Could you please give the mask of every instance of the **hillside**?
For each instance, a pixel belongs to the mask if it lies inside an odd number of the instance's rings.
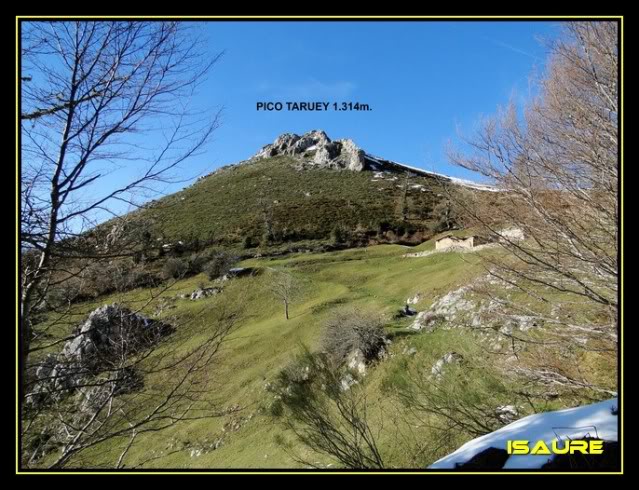
[[[164,243],[176,241],[233,244],[245,243],[247,247],[264,245],[265,238],[274,243],[329,239],[337,233],[342,232],[364,243],[403,241],[407,243],[420,243],[435,233],[440,225],[443,201],[456,188],[486,188],[370,156],[350,142],[333,142],[322,132],[314,131],[301,136],[284,135],[258,152],[252,159],[222,168],[208,175],[182,191],[152,203],[135,215],[139,223],[148,223],[153,235],[161,238]]]
[[[622,16],[541,22],[445,22],[440,29],[421,22],[293,22],[275,15],[259,26],[240,17],[216,18],[81,18],[18,16],[15,29],[21,46],[17,77],[19,199],[17,203],[16,474],[218,473],[355,474],[554,473],[623,473],[623,193],[619,127],[623,105],[619,64]],[[527,81],[527,97],[502,97]],[[426,170],[438,166],[454,175]]]
[[[282,418],[272,417],[271,407],[276,397],[266,389],[306,346],[314,351],[320,348],[324,322],[337,311],[353,307],[380,313],[389,319],[388,332],[391,340],[391,358],[368,371],[366,390],[371,398],[371,411],[376,416],[399,408],[382,386],[386,383],[393,383],[406,368],[405,363],[431,365],[450,349],[476,349],[457,331],[443,331],[427,334],[405,330],[413,319],[392,319],[408,298],[419,295],[421,299],[413,307],[426,310],[434,300],[470,281],[481,273],[481,267],[474,256],[449,253],[414,259],[403,258],[408,248],[396,245],[382,245],[367,248],[316,254],[299,254],[277,259],[262,258],[245,261],[238,265],[257,268],[264,273],[227,282],[222,294],[196,301],[180,298],[200,287],[213,285],[204,274],[178,281],[169,288],[141,289],[101,297],[96,301],[75,305],[72,314],[55,327],[61,336],[71,330],[95,308],[105,304],[118,303],[178,326],[177,332],[149,359],[185,352],[203,342],[223,311],[231,305],[243,304],[236,325],[207,376],[207,398],[224,408],[238,407],[238,412],[215,418],[180,423],[166,432],[144,434],[127,456],[126,467],[177,468],[304,468],[291,454],[318,459],[324,467],[332,462],[305,449],[284,427]],[[285,320],[280,303],[274,301],[269,287],[273,269],[286,270],[305,282],[302,293],[292,305],[290,321]],[[382,441],[385,454],[398,467],[423,467],[434,460],[430,455],[411,455],[395,447],[396,441],[389,438]],[[95,468],[106,466],[122,448],[123,440],[115,439],[86,452],[83,465]],[[165,379],[159,374],[145,380],[144,393],[162,392]],[[414,436],[428,437],[428,428],[414,431]],[[418,348],[418,355],[406,354],[409,348]],[[219,439],[223,442],[215,450],[210,445]],[[455,449],[454,442],[447,449]]]
[[[490,254],[497,258],[502,254],[497,247],[473,253],[444,252],[411,259],[405,255],[412,249],[398,245],[383,245],[324,253],[302,253],[280,258],[253,258],[237,265],[252,268],[260,273],[223,282],[209,280],[204,273],[155,288],[142,288],[75,305],[61,322],[53,313],[41,327],[63,337],[100,305],[117,303],[178,327],[146,362],[183,354],[201,345],[230,309],[234,315],[234,328],[205,374],[205,400],[220,407],[220,416],[181,422],[162,432],[141,435],[126,456],[126,468],[282,468],[337,467],[335,460],[307,449],[286,426],[286,419],[277,407],[278,396],[271,388],[286,369],[290,369],[304,350],[321,351],[326,322],[342,311],[366,311],[383,316],[388,343],[387,357],[368,366],[352,392],[365,397],[367,415],[386,465],[393,468],[423,468],[451,452],[475,435],[472,425],[447,432],[445,419],[408,407],[404,398],[417,386],[421,396],[429,396],[429,388],[441,389],[452,411],[470,406],[483,411],[482,427],[497,428],[516,417],[543,410],[571,407],[584,401],[583,394],[558,388],[550,392],[535,392],[504,375],[514,364],[508,330],[500,329],[489,335],[482,328],[472,329],[479,317],[482,325],[490,325],[491,313],[466,285],[480,285],[485,277],[480,255]],[[285,320],[281,303],[273,296],[272,283],[277,271],[285,271],[301,281],[300,293],[292,303],[290,319]],[[126,440],[117,437],[84,452],[78,464],[91,468],[108,467],[125,446]],[[151,401],[164,393],[171,381],[163,372],[146,376],[142,393]],[[593,353],[581,360],[581,369],[589,370],[613,362],[604,354]],[[517,366],[534,362],[535,344],[519,346]],[[187,299],[194,290],[222,286],[222,293],[195,301]],[[520,325],[513,328],[539,339],[545,335],[543,326],[532,330],[523,316]],[[396,313],[408,303],[421,314],[414,317],[399,317]],[[614,369],[602,370],[601,383],[614,387]],[[513,294],[506,287],[490,282],[493,294]],[[436,324],[415,328],[416,323],[430,315]],[[431,239],[416,250],[433,250],[434,244]],[[137,400],[138,393],[122,396],[122,401]],[[446,364],[452,353],[463,361]],[[599,393],[595,399],[609,398],[609,393]]]

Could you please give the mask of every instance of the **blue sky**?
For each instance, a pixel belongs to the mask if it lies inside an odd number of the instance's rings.
[[[205,172],[249,157],[283,132],[303,133],[312,129],[324,129],[332,139],[351,138],[361,147],[372,154],[451,175],[469,177],[468,172],[447,164],[445,153],[446,142],[457,137],[457,127],[469,132],[481,116],[494,113],[499,104],[505,104],[513,96],[522,102],[529,93],[529,78],[533,70],[543,68],[545,49],[539,38],[548,38],[557,34],[559,26],[552,22],[216,22],[205,26],[211,52],[224,50],[225,54],[200,91],[200,104],[224,107],[223,124],[205,153],[192,161],[187,171]],[[257,101],[350,101],[370,104],[371,112],[256,112]]]
[[[157,189],[162,193],[176,192],[201,175],[209,173],[221,166],[247,159],[283,132],[302,133],[321,128],[333,139],[350,138],[368,153],[429,170],[465,178],[478,178],[447,162],[445,149],[448,141],[456,142],[458,128],[468,134],[482,115],[493,114],[500,104],[505,104],[513,97],[521,103],[529,96],[529,79],[534,70],[542,69],[546,54],[541,38],[553,38],[561,28],[556,22],[441,22],[437,21],[409,22],[250,22],[206,22],[201,26],[212,57],[221,51],[225,52],[195,96],[195,107],[212,113],[223,107],[222,124],[205,150],[182,164],[176,182]],[[357,102],[371,105],[369,112],[258,112],[255,105],[259,102]],[[126,160],[122,162],[107,162],[110,168],[117,167],[87,189],[89,194],[103,194],[139,176],[139,167]],[[142,137],[146,146],[152,147],[158,135],[145,134],[132,137]],[[126,205],[116,201],[112,209],[118,213],[128,211]],[[150,193],[133,199],[139,203],[158,194]]]

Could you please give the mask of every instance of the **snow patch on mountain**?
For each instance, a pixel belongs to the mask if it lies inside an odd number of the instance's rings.
[[[375,164],[380,167],[388,166],[388,164],[406,169],[418,174],[434,177],[440,179],[459,185],[480,190],[494,192],[500,191],[500,189],[487,184],[483,184],[464,179],[449,176],[440,173],[429,171],[416,167],[394,161],[384,159],[380,157],[373,156],[367,153],[365,156],[367,160],[371,160]]]

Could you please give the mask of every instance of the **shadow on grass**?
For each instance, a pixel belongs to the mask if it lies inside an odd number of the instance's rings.
[[[407,328],[401,328],[403,329],[399,329],[391,331],[387,335],[390,340],[395,340],[420,334],[421,332],[418,330],[410,330]]]

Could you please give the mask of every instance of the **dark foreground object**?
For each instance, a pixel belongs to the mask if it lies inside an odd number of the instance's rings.
[[[577,470],[610,471],[620,471],[620,455],[618,442],[614,441],[603,441],[603,454],[591,455],[576,454],[570,455],[557,455],[551,460],[542,466],[542,470],[562,470],[566,471]]]
[[[618,441],[603,441],[603,454],[586,455],[578,453],[572,454],[556,455],[541,467],[540,470],[561,471],[620,471],[620,458]],[[455,469],[460,470],[470,471],[481,470],[493,471],[502,469],[509,457],[507,450],[491,447],[475,455],[475,456],[465,463],[457,463]]]
[[[497,470],[502,469],[509,457],[509,455],[506,450],[491,447],[471,457],[471,459],[464,463],[460,463],[456,464],[456,469],[463,470]]]

